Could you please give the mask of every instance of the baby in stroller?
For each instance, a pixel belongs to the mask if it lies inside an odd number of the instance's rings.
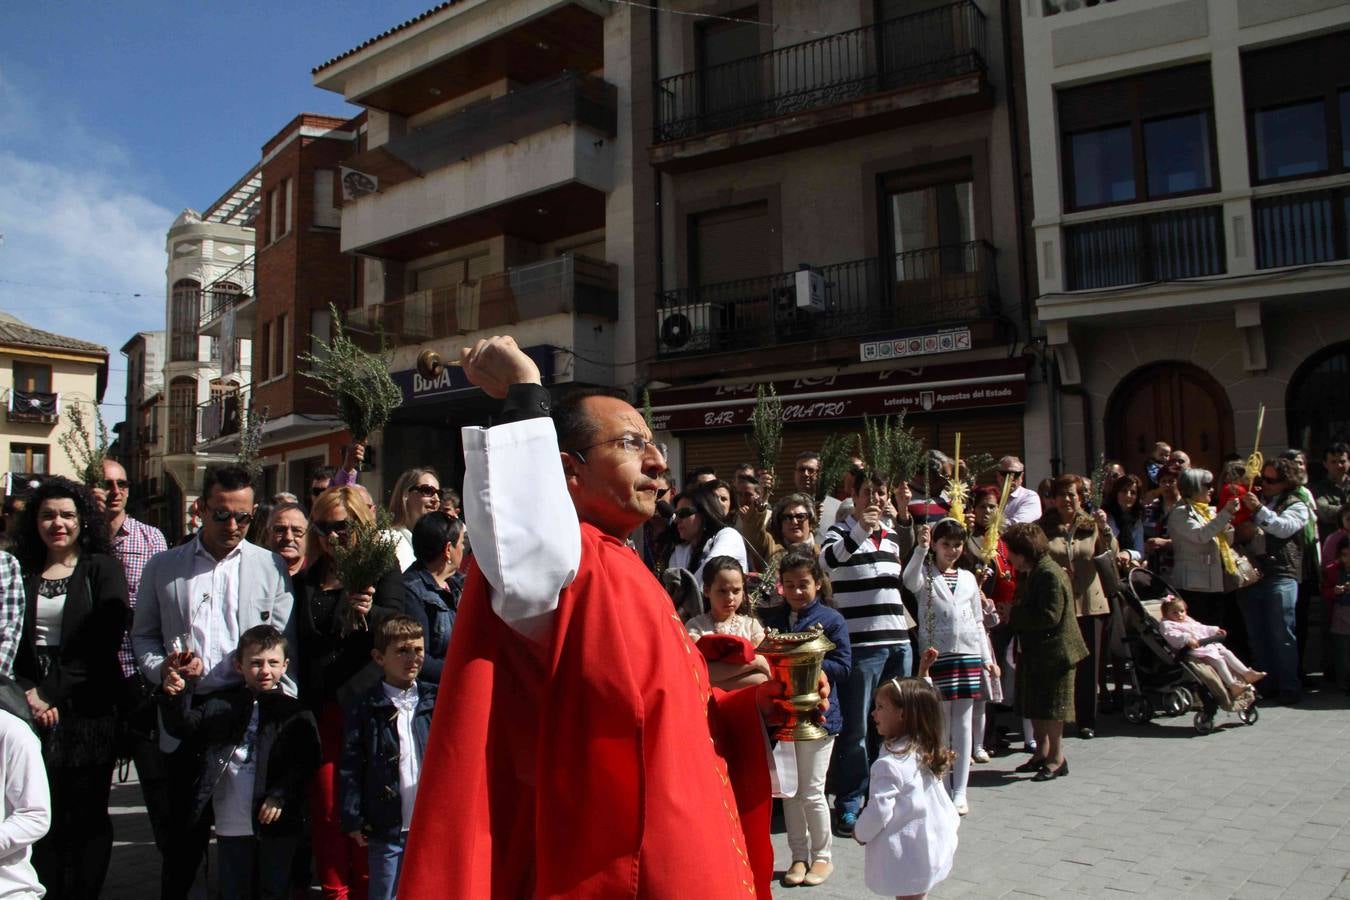
[[[1192,661],[1205,664],[1212,669],[1234,699],[1240,698],[1251,686],[1265,677],[1266,673],[1249,668],[1229,649],[1218,641],[1227,636],[1226,632],[1218,627],[1206,625],[1189,617],[1186,601],[1170,593],[1161,605],[1162,620],[1159,624],[1162,634],[1173,649],[1190,648],[1189,657]]]

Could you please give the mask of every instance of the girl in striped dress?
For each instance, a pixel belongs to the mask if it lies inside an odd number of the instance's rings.
[[[969,810],[966,793],[972,748],[972,715],[975,701],[984,699],[981,687],[982,670],[994,671],[985,634],[981,591],[973,574],[958,567],[967,537],[964,525],[948,517],[933,527],[922,526],[915,551],[904,569],[904,585],[917,596],[919,648],[934,648],[939,655],[929,674],[942,699],[947,745],[954,754],[954,763],[946,781],[957,812],[964,816]]]

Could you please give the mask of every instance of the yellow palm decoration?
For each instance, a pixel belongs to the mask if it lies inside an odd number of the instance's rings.
[[[1259,408],[1258,419],[1253,451],[1246,460],[1244,474],[1245,486],[1250,490],[1255,481],[1261,474],[1264,464],[1263,456],[1259,449],[1264,420],[1265,408],[1263,403]]]

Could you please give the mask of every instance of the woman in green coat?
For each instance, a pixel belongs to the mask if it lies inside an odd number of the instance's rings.
[[[1045,781],[1069,774],[1062,747],[1063,723],[1074,720],[1074,673],[1076,664],[1086,657],[1088,651],[1077,626],[1073,591],[1063,570],[1048,553],[1048,541],[1043,531],[1033,523],[1014,524],[1004,535],[1010,564],[1020,573],[1017,597],[1012,609],[1010,625],[1021,650],[1016,668],[1016,697],[1020,714],[1031,719],[1037,742],[1037,754],[1015,771],[1037,773],[1032,780]]]

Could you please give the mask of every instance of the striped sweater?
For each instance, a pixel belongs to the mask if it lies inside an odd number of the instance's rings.
[[[824,539],[820,556],[822,567],[830,578],[835,605],[846,621],[851,644],[856,647],[896,644],[908,640],[908,631],[915,624],[902,603],[901,586],[902,566],[894,533],[883,529],[879,533],[879,538],[869,535],[854,517],[850,517],[830,527]]]

